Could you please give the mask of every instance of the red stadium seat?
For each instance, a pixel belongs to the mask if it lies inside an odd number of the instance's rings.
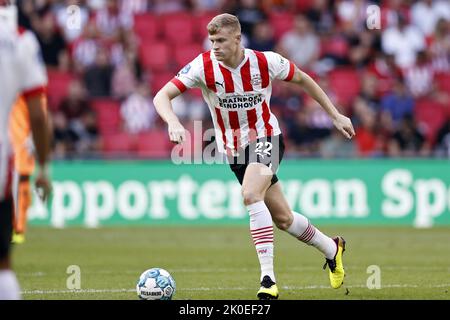
[[[121,123],[120,106],[119,102],[112,99],[96,99],[92,101],[92,106],[95,111],[97,115],[98,127],[102,134],[115,133],[119,131]]]
[[[450,94],[450,73],[440,73],[435,75],[435,80],[440,91],[447,92],[447,94]]]
[[[160,73],[154,73],[150,81],[150,87],[152,94],[152,95],[156,95],[157,92],[169,81],[173,78],[176,74],[172,72],[164,72]]]
[[[159,29],[158,19],[154,14],[150,13],[145,13],[141,14],[134,15],[134,24],[133,28],[136,35],[140,38],[142,42],[151,42],[156,40],[159,35],[160,30]]]
[[[162,29],[164,39],[172,44],[187,44],[191,43],[194,39],[194,25],[196,22],[191,14],[181,12],[179,13],[174,13],[162,15],[160,18]]]
[[[345,108],[349,108],[353,100],[358,94],[361,86],[359,74],[355,70],[351,68],[338,68],[333,70],[328,74],[330,86],[336,94],[338,99],[338,104]]]
[[[287,32],[291,30],[294,26],[294,15],[290,12],[274,12],[269,14],[269,21],[273,29],[275,39],[278,40]]]
[[[320,39],[321,48],[320,49],[321,51],[320,56],[322,57],[326,55],[335,57],[344,58],[349,55],[349,45],[346,39],[338,34],[333,36]]]
[[[117,132],[119,133],[106,134],[102,135],[103,141],[103,150],[106,154],[111,156],[124,155],[129,155],[130,152],[134,150],[136,145],[135,143],[136,138],[133,136],[123,132]]]
[[[305,12],[312,7],[314,1],[312,0],[296,0],[295,3],[296,9],[301,12]]]
[[[436,137],[437,132],[443,125],[449,117],[446,106],[436,101],[425,99],[421,99],[416,102],[414,109],[414,116],[420,127],[422,127],[425,131],[426,138],[429,142],[433,143]]]
[[[204,51],[201,45],[196,43],[191,43],[193,44],[179,45],[175,47],[174,56],[175,60],[177,64],[177,69],[181,69],[183,67],[191,61],[197,56]]]
[[[170,141],[166,130],[154,130],[149,132],[140,134],[137,140],[137,156],[144,158],[169,158],[173,145]]]
[[[208,35],[207,28],[208,23],[217,15],[221,13],[217,12],[212,11],[214,12],[203,12],[194,17],[195,23],[195,31],[194,35],[199,41],[203,41]]]
[[[49,69],[47,72],[48,74],[48,102],[50,110],[56,110],[59,106],[62,101],[68,94],[68,90],[71,82],[77,78],[69,73]]]
[[[168,70],[170,66],[170,60],[171,62],[170,53],[170,48],[168,44],[164,42],[152,42],[150,43],[146,42],[141,44],[140,51],[140,57],[145,69],[153,71],[157,71]]]

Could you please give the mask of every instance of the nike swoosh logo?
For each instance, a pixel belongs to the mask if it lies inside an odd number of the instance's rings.
[[[216,81],[215,84],[219,85],[223,87],[225,87],[222,85],[224,84]]]

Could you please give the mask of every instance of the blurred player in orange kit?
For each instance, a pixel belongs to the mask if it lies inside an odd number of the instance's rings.
[[[13,189],[14,205],[14,216],[12,242],[18,244],[25,242],[25,236],[27,220],[27,213],[32,201],[32,191],[30,183],[30,178],[34,171],[35,165],[34,145],[32,139],[29,114],[26,103],[22,96],[17,101],[12,110],[10,115],[9,128],[10,141],[13,149],[14,159]],[[45,97],[43,97],[42,106],[46,114],[46,104]]]

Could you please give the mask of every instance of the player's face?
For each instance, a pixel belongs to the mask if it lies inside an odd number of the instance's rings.
[[[209,35],[209,38],[212,44],[212,49],[214,53],[217,60],[220,61],[226,61],[232,59],[230,58],[239,53],[240,43],[241,39],[241,35],[233,31],[229,28],[223,28],[213,35]]]

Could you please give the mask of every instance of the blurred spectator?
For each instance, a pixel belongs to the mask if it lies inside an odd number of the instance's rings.
[[[111,95],[111,81],[113,73],[113,66],[110,64],[107,50],[101,47],[97,53],[95,64],[89,67],[85,72],[84,77],[85,85],[91,97],[106,97]]]
[[[360,115],[360,125],[356,129],[355,141],[357,146],[358,156],[363,157],[370,157],[380,155],[381,151],[382,150],[378,150],[377,137],[376,130],[377,132],[376,120],[376,112],[372,109],[366,109],[365,112]]]
[[[414,102],[413,97],[409,94],[406,88],[401,79],[397,79],[392,87],[392,91],[384,96],[381,101],[381,110],[390,114],[393,121],[395,125],[398,125],[405,116],[413,114]]]
[[[19,25],[27,29],[32,29],[32,21],[39,20],[37,12],[37,9],[34,2],[33,1],[25,0],[19,0],[18,2],[17,0],[18,14],[18,19]]]
[[[110,40],[114,40],[118,38],[120,30],[122,29],[128,30],[132,28],[133,24],[133,18],[129,12],[120,12],[118,2],[115,0],[106,0],[106,6],[103,8],[97,11],[95,18],[96,25],[100,33],[105,39]]]
[[[380,102],[379,96],[377,94],[377,78],[367,72],[361,79],[362,82],[360,91],[354,102],[354,112],[358,115],[360,111],[364,113],[366,109],[371,109],[374,111],[378,111]]]
[[[398,24],[398,18],[399,14],[405,16],[409,15],[409,8],[404,0],[388,0],[386,1],[382,1],[381,5],[381,24],[383,29],[394,27]]]
[[[412,116],[410,115],[404,117],[401,121],[400,125],[389,142],[389,147],[388,151],[390,157],[408,157],[427,156],[429,153],[429,147],[427,143],[423,134],[419,130],[416,122]]]
[[[378,82],[377,93],[378,96],[381,96],[391,91],[394,84],[401,76],[402,78],[402,73],[395,63],[395,59],[393,55],[382,53],[384,52],[379,52],[374,60],[367,68],[367,72],[377,77]]]
[[[354,142],[346,138],[337,130],[333,128],[330,136],[322,141],[320,147],[320,156],[327,158],[351,158],[356,156],[356,150]]]
[[[256,24],[253,33],[249,43],[249,47],[254,50],[261,51],[273,51],[275,46],[275,41],[273,35],[273,31],[270,25],[267,21],[263,21]]]
[[[450,4],[448,0],[420,0],[411,6],[411,15],[412,23],[418,27],[426,36],[430,36],[434,32],[436,24],[440,18],[443,18],[450,22]]]
[[[334,22],[333,13],[330,7],[330,4],[328,0],[314,0],[311,7],[306,11],[306,16],[311,23],[317,33],[321,34],[330,32],[334,26]]]
[[[156,115],[155,109],[152,102],[152,98],[150,95],[150,91],[146,84],[141,83],[134,92],[122,103],[120,111],[124,122],[124,129],[131,134],[136,134],[151,129],[155,121]]]
[[[85,157],[91,155],[96,155],[101,148],[96,116],[92,109],[83,113],[81,117],[71,123],[70,127],[75,136],[74,147],[76,155],[82,155]]]
[[[350,48],[349,55],[349,60],[355,67],[360,68],[366,67],[373,59],[372,54],[377,45],[377,40],[376,33],[371,30],[364,30],[357,33],[348,33],[347,36]]]
[[[412,66],[405,70],[405,81],[409,91],[415,98],[417,98],[428,95],[432,89],[434,73],[432,66],[428,58],[427,51],[422,51],[418,53],[416,65]]]
[[[125,61],[122,61],[114,70],[112,81],[112,93],[114,97],[119,98],[123,98],[131,94],[135,90],[138,79],[136,75],[137,74],[133,58],[131,54],[128,54]]]
[[[295,148],[295,151],[306,156],[317,156],[319,152],[319,145],[320,141],[329,136],[332,130],[333,125],[331,119],[315,100],[306,95],[303,106],[292,114],[288,114],[284,119],[287,124],[288,134],[291,138]],[[326,92],[334,103],[336,99],[333,91],[329,88],[329,84],[326,78],[321,78],[317,80],[319,84]],[[284,108],[289,107],[289,103]]]
[[[138,55],[138,41],[136,37],[133,33],[122,30],[120,33],[118,41],[112,44],[109,49],[110,51],[110,58],[111,62],[114,66],[118,66],[124,63],[130,63],[133,65],[133,69],[137,78],[141,80],[142,74],[142,67]]]
[[[298,66],[301,68],[308,68],[316,61],[319,56],[320,50],[320,43],[318,38],[311,29],[308,20],[302,15],[297,15],[295,18],[295,24],[293,29],[282,36],[278,44],[277,51],[293,61]]]
[[[101,9],[105,7],[106,5],[106,0],[86,0],[88,7],[92,10],[96,11]]]
[[[143,73],[142,67],[138,57],[137,41],[134,35],[131,33],[123,31],[120,36],[120,41],[114,44],[110,49],[111,55],[111,61],[115,68],[112,81],[112,93],[114,97],[123,98],[131,94],[134,90],[138,82],[142,81]]]
[[[338,65],[349,65],[349,45],[344,35],[340,32],[334,29],[330,34],[324,34],[321,40],[321,54],[322,56],[318,66],[315,67],[316,72],[321,73],[325,73],[329,71]]]
[[[350,30],[361,31],[365,28],[367,17],[367,8],[371,3],[365,0],[345,0],[337,3],[337,13],[341,26],[345,30]]]
[[[259,22],[267,20],[267,16],[264,12],[261,7],[261,2],[257,0],[240,0],[230,13],[231,13],[237,16],[240,22],[242,31],[246,36],[250,38],[252,36],[254,27]]]
[[[398,15],[398,25],[395,27],[391,27],[385,30],[382,35],[382,48],[385,53],[394,55],[397,66],[403,69],[414,65],[416,58],[416,53],[425,49],[425,38],[419,29],[412,25],[408,25],[406,19],[403,15]]]
[[[120,12],[126,15],[127,16],[132,16],[136,14],[141,14],[147,12],[149,9],[149,0],[117,0],[121,3],[119,4]]]
[[[76,120],[80,118],[87,112],[91,112],[91,106],[89,100],[88,100],[86,91],[82,84],[79,80],[75,80],[70,83],[67,97],[63,99],[58,109],[64,116],[67,121],[71,122],[72,120]]]
[[[53,16],[50,12],[44,15],[41,20],[36,20],[35,25],[38,39],[41,46],[44,61],[47,66],[55,68],[61,67],[61,69],[67,70],[69,67],[68,53],[66,49],[66,44],[64,39],[58,30]]]
[[[207,12],[218,11],[218,8],[221,8],[226,0],[191,0],[194,12]]]
[[[152,0],[152,8],[151,6],[152,11],[156,14],[163,14],[182,11],[186,9],[185,5],[184,5],[183,1],[175,0]]]
[[[317,140],[315,135],[313,131],[310,127],[308,121],[308,116],[306,110],[300,110],[294,114],[294,116],[286,119],[286,123],[288,134],[289,140],[291,141],[289,153],[298,153],[304,156],[312,156],[314,151],[314,145]]]
[[[92,21],[87,24],[84,30],[83,35],[73,43],[73,56],[75,71],[82,73],[89,67],[94,64],[97,53],[101,44],[100,37],[95,23]]]
[[[450,72],[450,22],[443,19],[440,19],[437,23],[434,35],[430,39],[430,44],[429,49],[430,51],[433,69],[436,73],[443,72]]]
[[[185,106],[187,120],[192,121],[209,119],[209,115],[208,108],[206,104],[202,98],[194,95],[195,94],[189,93],[184,96],[184,100],[183,102]]]
[[[72,152],[74,148],[74,144],[76,140],[76,136],[74,132],[70,129],[66,118],[63,113],[57,112],[52,115],[53,129],[53,157],[56,159],[65,159]]]

